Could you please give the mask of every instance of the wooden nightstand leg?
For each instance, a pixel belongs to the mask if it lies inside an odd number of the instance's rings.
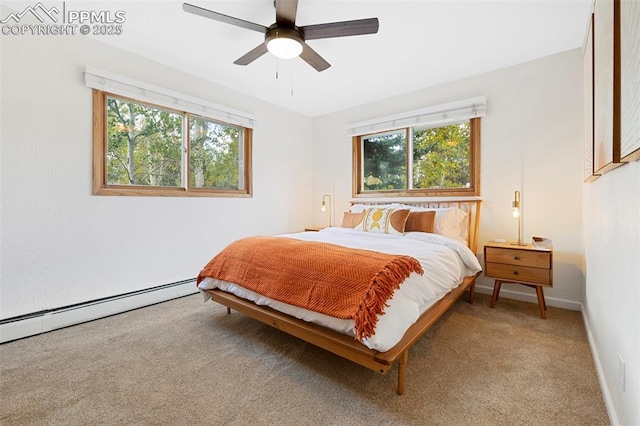
[[[495,280],[494,289],[491,302],[490,308],[494,308],[499,296],[502,281],[498,280]]]
[[[536,286],[536,290],[539,306],[541,317],[542,319],[546,319],[546,304],[544,299],[543,288],[540,286]]]

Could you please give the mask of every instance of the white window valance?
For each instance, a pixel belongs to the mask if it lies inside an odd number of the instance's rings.
[[[486,116],[486,95],[476,97],[439,105],[429,107],[363,122],[350,124],[347,128],[347,134],[355,136],[386,131],[405,127],[434,126],[445,125],[473,118],[482,117]]]
[[[126,77],[86,65],[85,72],[85,85],[90,88],[96,89],[160,106],[179,110],[247,128],[252,128],[256,126],[256,120],[248,114],[204,100]]]

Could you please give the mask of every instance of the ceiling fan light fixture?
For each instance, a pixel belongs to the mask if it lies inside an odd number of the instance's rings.
[[[265,42],[269,52],[278,58],[283,59],[290,59],[298,57],[302,53],[304,40],[302,35],[296,29],[284,28],[280,28],[276,26],[272,26],[265,34]]]
[[[267,44],[268,51],[278,58],[283,59],[290,59],[298,57],[302,53],[303,49],[302,44],[298,41],[292,38],[283,37],[279,37],[270,40]]]

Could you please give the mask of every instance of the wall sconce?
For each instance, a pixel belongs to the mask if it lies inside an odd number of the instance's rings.
[[[322,199],[321,212],[324,212],[323,213],[327,211],[327,207],[329,210],[329,227],[333,226],[333,222],[331,200],[331,195],[329,194],[323,194]],[[327,206],[327,202],[324,200],[328,200],[328,208]]]
[[[517,221],[517,225],[518,237],[517,242],[513,245],[522,245],[521,232],[521,210],[520,191],[515,191],[515,197],[512,203],[512,215]]]

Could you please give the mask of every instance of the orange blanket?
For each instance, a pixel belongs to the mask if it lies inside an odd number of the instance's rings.
[[[353,249],[327,243],[302,241],[290,238],[261,236],[241,239],[232,243],[210,261],[199,274],[197,283],[208,277],[235,283],[275,300],[338,318],[354,320],[356,338],[361,341],[373,334],[378,315],[383,314],[386,303],[392,296],[394,291],[412,272],[423,273],[420,263],[413,257],[401,255],[391,255],[373,251]]]

